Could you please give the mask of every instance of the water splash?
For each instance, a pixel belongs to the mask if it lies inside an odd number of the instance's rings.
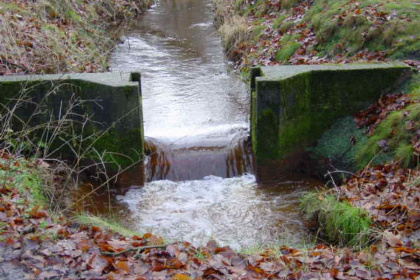
[[[266,244],[273,243],[283,240],[293,243],[302,242],[307,236],[303,225],[296,210],[299,196],[308,189],[308,184],[302,182],[301,186],[298,191],[295,186],[285,186],[282,192],[277,194],[275,190],[259,189],[253,175],[246,174],[239,177],[227,178],[208,176],[200,180],[177,182],[166,180],[150,182],[140,189],[131,189],[123,196],[118,196],[117,199],[127,205],[132,219],[135,223],[135,229],[142,232],[150,232],[161,235],[170,240],[185,240],[197,245],[203,245],[210,239],[214,239],[222,245],[229,245],[237,249],[257,244]]]

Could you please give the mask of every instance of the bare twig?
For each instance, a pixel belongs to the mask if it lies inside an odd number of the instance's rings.
[[[167,245],[153,245],[138,247],[130,247],[122,251],[116,252],[100,252],[104,255],[111,256],[115,256],[123,254],[129,252],[134,251],[136,252],[135,257],[136,258],[138,258],[140,253],[145,250],[149,249],[160,248],[165,248],[169,245],[165,244]]]

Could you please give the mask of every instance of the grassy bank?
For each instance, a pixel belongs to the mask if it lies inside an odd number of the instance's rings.
[[[216,0],[215,4],[216,18],[225,48],[229,57],[236,60],[237,66],[241,71],[247,72],[250,67],[257,65],[292,64],[314,64],[330,62],[377,61],[391,59],[419,59],[420,42],[418,39],[420,35],[419,29],[415,27],[420,24],[420,7],[417,3],[407,0],[396,1],[372,0],[359,2],[326,0],[304,1],[294,0],[282,1]]]
[[[117,36],[119,28],[124,26],[128,21],[144,11],[153,2],[148,0],[91,0],[87,1],[69,0],[59,0],[19,1],[3,0],[0,4],[0,75],[19,74],[37,74],[71,72],[99,72],[107,70],[109,56],[114,46],[118,43]]]
[[[368,215],[368,213],[360,208],[354,207],[347,201],[340,201],[339,198],[333,195],[326,195],[318,193],[307,193],[301,200],[302,209],[310,218],[318,223],[317,227],[319,231],[319,238],[323,238],[328,241],[341,246],[349,246],[355,248],[362,248],[367,246],[371,240],[370,226],[372,222]]]

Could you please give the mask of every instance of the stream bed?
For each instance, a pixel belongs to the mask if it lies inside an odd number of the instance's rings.
[[[112,71],[140,71],[142,91],[144,125],[148,156],[145,165],[146,184],[142,187],[132,186],[123,194],[114,193],[111,197],[103,193],[97,193],[90,203],[104,212],[103,205],[112,206],[112,216],[133,230],[161,235],[168,241],[183,240],[198,246],[204,244],[210,239],[237,249],[263,244],[281,243],[296,244],[306,242],[308,235],[299,212],[299,197],[319,183],[308,177],[298,174],[287,176],[280,182],[272,182],[262,187],[257,184],[253,172],[253,160],[249,140],[249,115],[250,101],[247,86],[230,69],[224,55],[219,36],[214,28],[211,0],[160,0],[126,32],[124,42],[118,46],[111,58]],[[133,171],[129,176],[141,176]]]

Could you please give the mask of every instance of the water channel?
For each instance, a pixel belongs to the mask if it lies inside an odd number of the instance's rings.
[[[310,178],[296,175],[264,187],[258,186],[253,173],[252,155],[249,142],[249,94],[246,84],[230,71],[221,46],[220,39],[214,27],[211,0],[161,0],[125,32],[125,41],[117,47],[111,59],[112,71],[140,71],[142,75],[142,91],[145,134],[147,142],[146,183],[142,188],[134,186],[122,195],[116,195],[114,201],[118,219],[127,223],[132,229],[164,236],[168,240],[184,240],[200,246],[213,238],[222,245],[229,245],[237,249],[255,245],[281,242],[300,243],[305,241],[307,234],[298,210],[298,198],[315,184]]]

